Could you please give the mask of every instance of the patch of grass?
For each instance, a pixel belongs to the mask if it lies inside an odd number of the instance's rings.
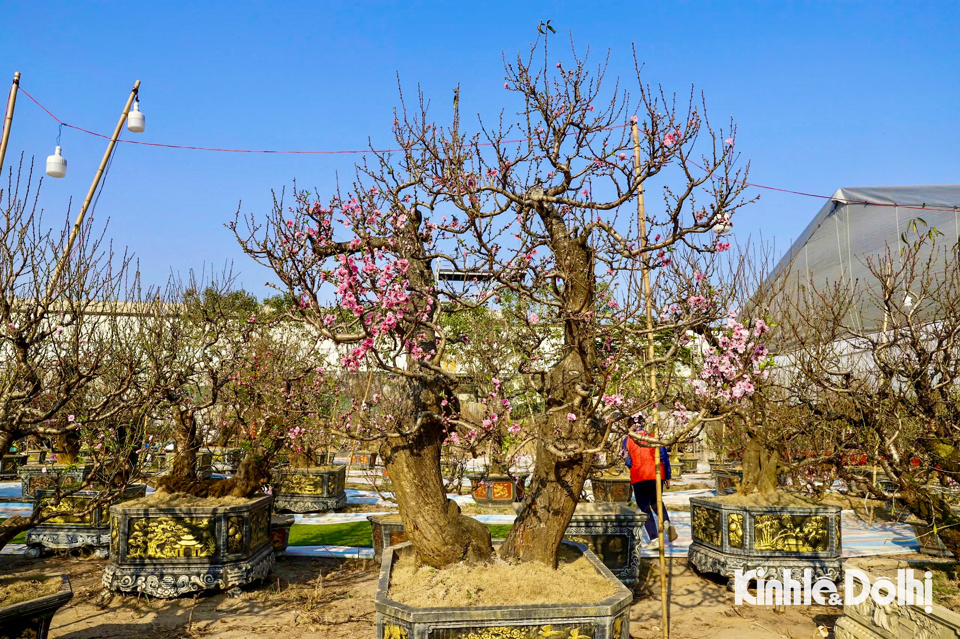
[[[296,524],[290,529],[289,546],[310,546],[323,545],[357,547],[372,547],[372,528],[368,521],[324,525]],[[493,538],[505,538],[511,527],[510,523],[500,525],[488,525]]]
[[[8,543],[15,543],[20,544],[25,543],[26,536],[26,532],[22,532]],[[0,524],[7,519],[5,518],[0,518]]]

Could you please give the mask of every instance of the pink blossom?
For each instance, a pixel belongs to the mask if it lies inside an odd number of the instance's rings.
[[[71,414],[67,416],[68,422],[74,422],[75,420],[75,415]]]
[[[567,419],[572,422],[572,421],[576,421],[577,417],[576,414],[575,414],[571,412],[567,414]]]
[[[504,89],[509,89],[509,85],[506,81],[504,84]]]
[[[537,324],[539,321],[539,316],[535,313],[530,313],[528,316],[528,320],[530,324]]]
[[[728,146],[733,146],[734,142],[734,140],[733,138],[729,138],[724,141],[724,143]]]
[[[635,114],[634,116],[631,116],[630,120],[631,124],[637,124],[638,122],[638,118]]]

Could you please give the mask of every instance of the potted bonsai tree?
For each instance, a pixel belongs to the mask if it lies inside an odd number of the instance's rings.
[[[424,112],[397,109],[394,130],[402,154],[375,154],[377,161],[360,166],[353,189],[324,201],[296,188],[289,204],[280,197],[266,218],[238,217],[232,224],[245,253],[274,271],[280,286],[296,303],[290,312],[340,348],[340,365],[349,372],[380,375],[382,391],[362,395],[333,429],[341,436],[379,443],[414,555],[405,561],[440,570],[457,563],[482,564],[494,555],[489,532],[446,496],[439,466],[444,443],[483,438],[502,420],[536,451],[532,476],[514,526],[496,554],[558,579],[562,541],[598,452],[619,452],[630,416],[663,400],[655,386],[634,402],[617,391],[655,368],[676,360],[688,345],[687,330],[716,321],[726,310],[699,298],[705,261],[730,247],[713,230],[742,206],[743,172],[735,166],[732,139],[708,127],[697,104],[680,113],[662,96],[640,82],[638,104],[622,96],[601,96],[603,68],[595,75],[575,51],[555,63],[541,39],[529,53],[506,66],[506,90],[518,96],[522,144],[507,143],[519,134],[505,125],[467,134],[461,128],[458,89],[453,118],[448,127],[435,126]],[[523,430],[508,397],[497,397],[477,419],[465,414],[458,398],[459,375],[442,365],[451,341],[440,317],[498,304],[508,292],[520,298],[511,319],[523,340],[546,346],[515,365],[541,399],[546,412]],[[566,606],[555,616],[515,606],[516,616],[497,615],[496,626],[544,625],[603,638],[627,633],[630,594],[616,586],[596,591],[588,622],[583,607]],[[378,604],[378,637],[422,633],[437,615],[403,604],[403,588],[390,582],[403,560],[396,549],[385,552]],[[666,209],[650,216],[620,211],[640,202],[645,184],[670,165],[683,168],[684,188],[668,191]],[[494,622],[484,611],[456,608],[443,611],[446,626],[478,628]],[[641,288],[636,273],[653,271],[665,316],[652,329],[650,285]],[[668,439],[637,436],[646,445],[672,445],[703,423],[697,416]],[[643,342],[657,330],[671,343],[661,358],[649,357]],[[707,140],[707,167],[694,167],[688,152],[701,136]],[[459,273],[470,288],[438,280],[438,268]],[[602,582],[615,580],[602,564],[591,559]],[[693,192],[710,204],[693,206]]]

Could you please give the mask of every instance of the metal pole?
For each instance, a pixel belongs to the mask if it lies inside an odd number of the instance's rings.
[[[20,78],[20,72],[15,72],[7,103],[3,127],[2,138],[0,138],[0,173],[2,169],[11,129]]]
[[[123,127],[132,104],[138,93],[140,83],[138,79],[132,89],[116,127],[78,215],[74,223],[62,256],[57,265],[46,292],[46,300],[49,301],[66,265],[76,239],[80,232],[87,211],[92,201],[96,191]]]
[[[663,639],[669,639],[669,607],[666,576],[663,508],[662,497],[662,481],[660,447],[657,446],[654,454],[655,484],[657,508],[661,597],[662,633]],[[640,181],[640,145],[638,124],[634,122],[632,126],[632,134],[634,146],[635,174],[637,182],[639,243],[641,250],[647,246],[646,221],[643,187]],[[642,286],[645,300],[647,339],[647,361],[652,363],[655,359],[652,312],[652,302],[650,278],[649,258],[646,253],[641,255]],[[651,435],[655,438],[659,436],[659,413],[658,402],[654,402],[652,410],[652,428]],[[650,370],[650,379],[651,391],[656,399],[658,390],[656,364],[652,364]]]

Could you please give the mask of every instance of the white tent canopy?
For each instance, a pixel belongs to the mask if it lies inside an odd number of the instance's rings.
[[[960,185],[935,185],[931,186],[905,186],[841,188],[833,194],[775,267],[768,281],[774,282],[779,278],[787,278],[782,283],[787,291],[796,291],[798,284],[819,288],[842,282],[850,284],[870,282],[874,279],[867,268],[868,260],[885,256],[888,252],[897,259],[903,246],[903,235],[912,243],[918,236],[911,232],[911,222],[919,218],[926,224],[917,224],[923,232],[935,227],[943,235],[936,240],[939,247],[953,247],[960,239]],[[878,314],[867,311],[861,319],[863,325],[875,325],[879,319]]]

